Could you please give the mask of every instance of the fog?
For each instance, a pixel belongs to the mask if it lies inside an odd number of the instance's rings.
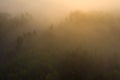
[[[118,11],[120,9],[120,5],[119,7],[120,1],[118,0],[83,0],[85,1],[81,0],[73,0],[75,1],[71,0],[0,0],[0,11],[5,12],[9,12],[13,14],[20,13],[28,12],[35,15],[40,16],[38,15],[44,16],[44,17],[53,21],[56,21],[54,20],[59,19],[64,16],[68,14],[69,12],[77,10],[86,11],[84,12],[89,11],[115,11],[113,10]]]
[[[119,8],[120,0],[0,0],[0,80],[120,80],[120,22],[120,6]]]

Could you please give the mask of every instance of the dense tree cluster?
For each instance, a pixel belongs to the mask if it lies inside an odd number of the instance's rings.
[[[115,16],[111,14],[99,13],[84,13],[77,11],[72,13],[71,13],[64,21],[57,25],[56,26],[52,25],[47,29],[43,30],[29,30],[29,26],[30,26],[32,21],[32,17],[30,15],[26,14],[25,14],[19,17],[10,17],[10,15],[6,14],[0,14],[0,80],[119,80],[120,78],[120,67],[119,60],[120,54],[119,56],[120,49],[119,51],[120,44],[119,39],[120,39],[119,35],[120,27],[119,29],[120,22],[120,18],[119,16]],[[33,24],[32,25],[34,28]]]

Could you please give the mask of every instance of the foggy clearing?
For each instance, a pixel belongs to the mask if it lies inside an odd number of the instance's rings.
[[[118,0],[61,0],[1,0],[0,3],[0,80],[120,80],[120,22],[120,5],[119,7],[120,1]]]

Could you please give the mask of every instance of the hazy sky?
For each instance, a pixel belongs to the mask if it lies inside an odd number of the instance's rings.
[[[115,10],[120,9],[120,0],[0,0],[0,11],[6,11],[14,13],[17,13],[25,11],[34,13],[43,14],[47,16],[57,16],[61,14],[66,13],[71,10],[75,10],[79,9],[84,11],[95,10]]]
[[[76,9],[83,9],[81,10],[85,9],[89,10],[87,9],[98,9],[102,8],[100,9],[109,8],[116,8],[120,7],[119,4],[120,6],[120,0],[0,0],[0,9],[6,10],[4,9],[11,10],[9,9],[15,10],[19,10],[26,9],[30,8],[38,10],[40,9],[44,9],[45,10],[51,8],[49,9],[54,8],[58,8],[60,7],[65,8],[74,9],[78,8]]]

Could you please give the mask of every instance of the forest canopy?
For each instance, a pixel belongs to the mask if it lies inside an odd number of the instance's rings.
[[[32,79],[39,80],[100,80],[114,80],[112,79],[119,80],[120,78],[120,66],[119,62],[120,58],[119,52],[120,52],[119,48],[120,46],[119,39],[120,41],[119,33],[120,35],[120,16],[112,13],[93,12],[87,13],[82,12],[78,11],[74,11],[76,12],[72,12],[62,20],[58,21],[60,23],[47,25],[47,29],[42,27],[46,27],[46,25],[43,25],[47,22],[42,23],[38,21],[35,20],[33,16],[27,13],[23,14],[19,16],[12,16],[8,14],[4,13],[0,13],[0,66],[0,79],[3,80],[16,80],[20,79],[25,80],[34,80]]]

